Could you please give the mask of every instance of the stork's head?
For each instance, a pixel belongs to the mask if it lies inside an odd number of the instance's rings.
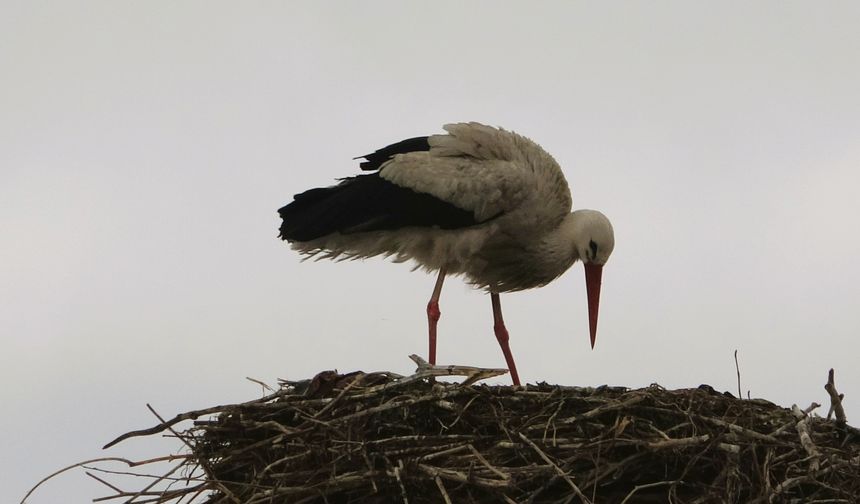
[[[585,271],[589,313],[590,338],[592,347],[595,345],[602,272],[603,266],[607,261],[614,248],[614,234],[612,226],[606,216],[595,210],[577,210],[571,214],[570,219],[574,244],[578,257],[583,263]]]
[[[611,223],[603,213],[593,210],[577,210],[571,214],[574,244],[580,260],[585,264],[602,265],[606,263],[614,248],[614,233]]]

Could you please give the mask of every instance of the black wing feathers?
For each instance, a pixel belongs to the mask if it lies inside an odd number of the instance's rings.
[[[462,209],[428,194],[418,192],[398,186],[373,173],[343,179],[337,186],[311,189],[295,196],[294,201],[278,210],[283,222],[280,228],[280,238],[292,241],[308,241],[336,232],[344,234],[381,230],[390,230],[413,226],[418,227],[437,227],[443,229],[454,229],[478,224],[472,212]],[[425,150],[429,150],[428,137],[414,137],[386,147],[364,157],[365,161],[360,164],[362,170],[376,170],[396,154]]]
[[[385,147],[367,155],[359,156],[367,161],[360,163],[360,168],[364,171],[378,170],[381,165],[397,154],[420,151],[426,151],[431,150],[427,136],[419,137],[410,138]]]

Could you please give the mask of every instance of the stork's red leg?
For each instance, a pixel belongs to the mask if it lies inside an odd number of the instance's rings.
[[[499,294],[495,293],[491,293],[491,298],[494,320],[494,330],[495,334],[503,353],[514,385],[519,386],[520,382],[514,360],[509,345],[509,335],[504,323],[501,310]]]
[[[436,345],[437,323],[441,315],[438,302],[440,297],[442,287],[446,273],[446,267],[440,269],[431,298],[427,305],[427,313],[429,329],[429,355],[428,360],[431,365],[436,365]]]

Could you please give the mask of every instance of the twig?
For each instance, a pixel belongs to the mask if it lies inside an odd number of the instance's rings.
[[[716,418],[699,415],[695,415],[692,417],[726,428],[735,433],[741,434],[757,440],[775,444],[780,443],[777,439],[770,435],[760,433],[726,421]]]
[[[460,471],[432,466],[420,462],[417,466],[419,470],[433,477],[439,477],[460,483],[466,483],[489,488],[505,488],[509,486],[509,482],[505,480],[498,480],[470,475]]]
[[[433,478],[446,504],[453,504],[448,494],[440,477],[438,475]]]
[[[803,410],[804,415],[808,415],[814,410],[821,406],[820,404],[816,402],[812,402],[807,408]]]
[[[119,495],[124,493],[122,490],[101,478],[90,472],[86,470],[85,474],[99,482],[115,491]]]
[[[250,377],[246,377],[246,379],[259,385],[265,390],[266,390],[270,392],[275,392],[275,390],[263,381],[255,379]]]
[[[647,446],[653,449],[678,448],[706,443],[710,440],[710,435],[706,434],[702,435],[685,438],[663,440],[647,443]]]
[[[567,424],[574,423],[585,419],[589,419],[608,412],[627,408],[642,401],[645,396],[637,394],[623,401],[612,403],[606,403],[582,414],[560,420],[560,423]]]
[[[238,404],[228,405],[220,405],[177,415],[173,418],[158,425],[150,428],[128,432],[120,436],[103,446],[103,450],[109,448],[127,439],[134,437],[145,436],[160,433],[176,424],[185,420],[195,420],[202,416],[221,412],[241,406],[251,405],[265,403],[284,394],[282,390],[267,396],[254,400]],[[146,407],[150,407],[148,403]]]
[[[792,405],[792,412],[798,420],[795,426],[797,432],[802,446],[810,458],[810,469],[814,472],[820,468],[820,452],[812,440],[809,429],[809,423],[810,417],[805,414],[798,406]]]
[[[206,481],[204,478],[187,476],[174,477],[170,477],[172,473],[188,464],[187,460],[175,466],[165,475],[159,475],[140,472],[126,471],[112,470],[90,465],[82,466],[81,467],[89,471],[93,471],[99,473],[144,478],[165,480],[173,482],[184,481],[197,481],[201,482]]]
[[[408,357],[419,366],[414,374],[404,377],[397,375],[393,381],[370,387],[350,396],[353,400],[369,397],[373,397],[383,392],[393,389],[400,389],[432,377],[441,376],[463,376],[468,377],[459,386],[467,386],[481,380],[507,373],[508,369],[494,368],[484,368],[452,365],[448,366],[432,365],[418,355],[413,354]]]
[[[640,485],[636,485],[627,495],[621,502],[620,504],[625,504],[638,490],[642,489],[651,488],[659,486],[672,485],[679,483],[678,479],[671,481],[664,481],[645,484]]]
[[[566,472],[565,472],[548,457],[536,444],[526,437],[523,433],[519,433],[520,438],[534,449],[536,453],[556,471],[569,485],[585,504],[592,504],[590,500],[586,497],[572,480]]]
[[[25,504],[27,499],[31,496],[34,491],[44,483],[53,478],[69,470],[80,467],[99,462],[107,462],[112,461],[125,463],[128,467],[133,467],[151,463],[166,461],[171,461],[181,459],[187,459],[189,455],[171,455],[139,461],[133,461],[125,458],[115,457],[106,457],[91,459],[73,464],[65,467],[45,477],[35,484],[25,495],[19,504]]]
[[[407,493],[405,486],[401,478],[401,469],[403,466],[403,460],[399,460],[399,465],[394,467],[394,473],[401,490],[401,494],[404,504],[408,504],[408,500]]]
[[[470,443],[468,446],[474,455],[486,468],[500,477],[505,480],[510,480],[510,474],[501,471],[488,462],[486,458]]]
[[[842,400],[844,396],[836,391],[834,379],[834,369],[830,368],[828,375],[828,380],[825,386],[825,389],[829,394],[831,401],[831,409],[835,414],[837,422],[841,424],[847,423],[847,420],[844,409],[842,405]],[[827,419],[829,420],[831,416],[830,412],[828,412]]]
[[[797,419],[793,419],[788,421],[787,421],[781,425],[777,429],[770,433],[770,437],[775,437],[779,435],[783,432],[791,427],[795,426]],[[815,402],[812,402],[809,407],[803,410],[803,413],[807,415],[817,408],[821,406],[821,405]]]
[[[734,351],[734,360],[736,368],[737,377],[738,395],[738,399],[743,399],[741,385],[741,376],[739,368],[738,359],[738,351],[736,348]]]
[[[355,379],[350,381],[336,397],[330,402],[316,413],[314,414],[312,418],[318,418],[322,416],[322,414],[328,411],[336,405],[355,385],[359,384],[362,380],[362,375],[360,375]]]
[[[239,499],[225,486],[219,481],[209,462],[205,460],[197,460],[200,466],[209,478],[209,482],[220,490],[232,501],[236,504],[241,504]],[[172,426],[167,426],[167,429],[183,442],[193,454],[194,450],[194,444],[185,436],[174,430]],[[147,404],[148,409],[152,412],[154,416],[164,424],[166,423],[159,413],[149,404]],[[150,487],[154,486],[160,479],[150,485]]]
[[[428,377],[447,376],[464,376],[468,378],[461,385],[466,386],[481,380],[508,373],[508,369],[494,368],[483,368],[470,366],[454,365],[443,366],[441,365],[432,365],[416,354],[412,354],[408,357],[415,362],[418,367],[415,374],[403,380],[416,378],[421,379]]]

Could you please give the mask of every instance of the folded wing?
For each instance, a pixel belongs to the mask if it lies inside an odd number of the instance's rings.
[[[474,123],[445,125],[448,134],[411,138],[388,146],[362,157],[361,170],[375,172],[342,179],[336,186],[312,189],[295,196],[294,201],[278,211],[284,222],[280,229],[282,239],[293,241],[309,241],[334,233],[346,234],[411,227],[434,227],[442,229],[455,229],[473,226],[511,212],[520,212],[533,225],[554,225],[570,211],[571,201],[569,190],[558,165],[545,151],[529,140],[514,133]]]

